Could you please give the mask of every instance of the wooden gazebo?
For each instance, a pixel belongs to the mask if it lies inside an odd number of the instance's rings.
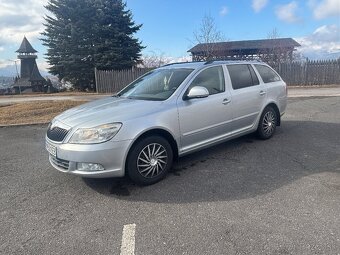
[[[211,43],[206,43],[198,44],[188,51],[192,54],[192,61],[218,60],[248,60],[259,59],[266,62],[277,62],[277,60],[285,62],[293,60],[293,53],[295,49],[301,45],[292,38],[278,38],[276,39],[246,40],[242,41],[235,41]]]

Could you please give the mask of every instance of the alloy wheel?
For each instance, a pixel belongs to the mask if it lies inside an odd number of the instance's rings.
[[[158,175],[166,168],[167,164],[168,156],[165,147],[158,143],[151,143],[143,148],[139,154],[137,160],[137,168],[139,172],[143,177],[148,178],[152,178]]]
[[[263,118],[262,126],[263,128],[263,132],[268,136],[272,134],[274,132],[276,123],[275,122],[275,116],[273,112],[271,111],[267,111],[269,112],[266,112]]]

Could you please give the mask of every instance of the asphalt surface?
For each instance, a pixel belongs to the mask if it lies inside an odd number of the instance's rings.
[[[164,181],[148,187],[135,186],[128,179],[86,179],[61,173],[50,167],[44,147],[44,134],[46,126],[0,128],[0,254],[120,254],[123,227],[127,224],[135,224],[135,254],[340,254],[340,97],[318,98],[290,99],[287,112],[275,136],[268,141],[260,141],[252,134],[182,158]]]

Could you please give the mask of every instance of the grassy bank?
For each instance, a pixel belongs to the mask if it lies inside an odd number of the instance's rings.
[[[41,123],[47,123],[51,121],[55,116],[64,111],[68,109],[81,104],[86,103],[86,101],[77,101],[62,100],[58,101],[37,101],[31,102],[19,103],[8,105],[0,105],[0,125],[30,124]]]

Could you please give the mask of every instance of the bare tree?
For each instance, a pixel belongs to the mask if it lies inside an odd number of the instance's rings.
[[[208,60],[216,58],[215,54],[217,49],[218,49],[218,45],[215,43],[223,41],[224,37],[221,32],[217,29],[214,19],[211,15],[206,14],[202,19],[201,24],[199,29],[193,32],[194,39],[194,43],[199,44],[201,44],[201,46],[203,50],[202,55],[200,60]]]
[[[292,56],[292,60],[294,61],[298,61],[303,62],[308,60],[308,58],[300,51],[294,51]]]
[[[290,55],[287,54],[287,50],[283,45],[279,44],[276,48],[275,50],[273,47],[272,51],[273,55],[272,56],[272,62],[280,63],[290,61],[304,61],[307,59],[306,58],[301,52],[297,52],[295,51]],[[278,32],[277,28],[274,28],[268,33],[267,38],[270,39],[277,39],[281,37],[281,36]]]
[[[270,64],[270,65],[277,66],[281,63],[294,61],[296,60],[303,61],[305,58],[302,53],[296,52],[297,51],[293,52],[294,51],[290,48],[289,48],[279,41],[276,41],[274,46],[274,43],[272,43],[270,48],[266,50],[266,54],[262,54],[262,60]],[[267,39],[277,39],[281,38],[281,36],[276,28],[273,28],[267,35]]]
[[[269,32],[268,31],[267,38],[268,39],[275,39],[280,38],[280,33],[279,35],[278,31],[276,27],[274,28]]]
[[[282,41],[273,41],[268,44],[266,43],[267,44],[264,50],[261,55],[261,59],[266,62],[272,66],[276,67],[277,66],[281,63],[285,62],[292,56],[288,55],[290,51],[280,42]],[[267,37],[267,39],[272,40],[278,39],[281,37],[277,29],[278,28],[273,28],[272,30],[268,32]]]
[[[274,66],[278,65],[281,61],[280,54],[281,56],[281,45],[277,45],[277,43],[274,45],[273,41],[270,45],[269,43],[269,48],[265,48],[264,51],[265,51],[263,55],[262,53],[262,60],[273,66]],[[279,38],[280,36],[278,32],[277,28],[273,28],[272,30],[268,32],[267,37],[267,39],[274,40]]]
[[[171,62],[171,59],[164,56],[164,53],[157,53],[153,51],[152,51],[150,55],[143,55],[141,58],[141,67],[146,68],[156,68],[169,63]]]

